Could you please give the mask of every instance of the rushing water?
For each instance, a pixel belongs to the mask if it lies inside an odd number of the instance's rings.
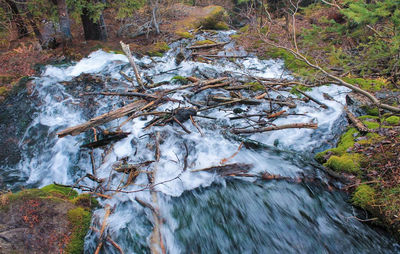
[[[204,133],[203,137],[189,121],[183,124],[192,132],[187,135],[177,124],[143,130],[143,126],[153,118],[137,118],[122,127],[123,131],[132,132],[128,137],[116,143],[106,152],[102,149],[94,150],[98,177],[108,179],[110,188],[117,188],[121,183],[122,174],[113,171],[112,165],[122,158],[133,164],[154,159],[154,133],[159,132],[161,157],[159,162],[152,164],[149,169],[158,168],[154,183],[163,183],[156,186],[157,205],[148,190],[130,193],[117,193],[110,199],[101,201],[102,206],[110,205],[113,209],[109,218],[106,233],[128,253],[148,253],[154,220],[151,210],[140,205],[134,198],[139,198],[158,207],[161,220],[160,230],[163,242],[168,253],[396,253],[400,250],[397,244],[391,237],[356,220],[354,216],[363,216],[362,212],[349,205],[345,194],[326,187],[327,177],[315,164],[312,158],[315,152],[333,145],[345,124],[342,107],[347,89],[335,86],[313,88],[310,94],[330,107],[322,110],[315,103],[296,101],[297,109],[282,108],[295,115],[279,118],[273,122],[277,125],[312,121],[318,123],[318,130],[290,129],[251,135],[247,137],[262,144],[255,147],[243,147],[229,163],[249,163],[253,165],[250,173],[256,174],[266,172],[290,177],[307,176],[317,180],[311,183],[299,183],[283,181],[264,181],[253,178],[230,177],[224,178],[210,172],[190,172],[194,170],[218,165],[223,158],[229,158],[238,148],[241,138],[227,133],[227,128],[248,125],[245,120],[230,120],[234,108],[247,109],[249,114],[269,110],[269,103],[249,107],[244,105],[210,110],[200,113],[217,119],[195,118]],[[133,77],[126,56],[97,51],[76,64],[61,66],[48,66],[40,76],[35,79],[35,89],[31,95],[13,99],[16,104],[23,99],[25,107],[15,111],[30,123],[20,126],[21,136],[18,145],[18,158],[12,160],[9,154],[4,158],[0,178],[3,188],[17,189],[22,186],[39,187],[52,183],[72,184],[86,173],[91,173],[91,165],[88,151],[78,146],[90,139],[90,134],[57,138],[56,133],[64,128],[82,123],[88,119],[122,106],[120,97],[94,97],[82,96],[81,92],[106,91],[124,91],[132,86],[119,74],[120,69]],[[261,60],[251,57],[229,61],[221,59],[208,63],[184,61],[177,70],[163,73],[177,67],[174,60],[180,46],[190,41],[183,40],[173,43],[170,50],[164,57],[151,59],[147,57],[138,60],[142,75],[152,77],[154,82],[168,81],[176,75],[214,78],[223,74],[245,81],[248,75],[269,78],[289,77],[283,68],[281,61]],[[205,90],[192,97],[191,101],[206,101],[208,95],[216,93],[229,97],[227,90]],[[85,240],[86,253],[93,253],[97,245],[98,235],[90,231]],[[134,183],[123,190],[130,191],[141,189],[148,183],[147,174],[140,174]],[[67,83],[83,73],[91,73],[100,76],[103,82],[81,80]],[[106,210],[100,207],[94,213],[92,225],[99,228]],[[192,105],[169,102],[158,107],[158,111]],[[241,50],[233,50],[232,43],[228,43],[220,54],[247,54]],[[9,119],[13,113],[11,108],[2,119],[2,126],[17,124]],[[224,41],[228,41],[230,32],[223,32],[209,37]],[[182,90],[171,97],[184,101],[184,96],[191,94],[190,90]],[[107,241],[103,248],[103,253],[119,253]],[[185,145],[188,149],[187,170],[183,172]],[[287,92],[283,91],[279,93],[271,93],[271,97],[292,96]],[[106,124],[107,127],[118,126],[125,118]],[[176,87],[180,84],[170,83],[154,90]],[[324,99],[323,92],[333,97],[335,101]],[[82,184],[93,186],[91,181],[83,180]],[[202,35],[197,35],[196,40],[204,39]],[[1,137],[2,144],[6,143],[6,137]]]

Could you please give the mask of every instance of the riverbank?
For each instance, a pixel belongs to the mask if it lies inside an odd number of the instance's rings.
[[[399,192],[400,182],[398,176],[400,169],[400,158],[398,154],[400,150],[399,136],[400,130],[399,114],[387,111],[378,110],[366,97],[352,93],[348,98],[347,103],[351,110],[366,127],[368,131],[362,132],[350,126],[333,148],[316,154],[316,160],[348,180],[344,189],[350,193],[352,204],[371,213],[358,220],[387,228],[400,240],[400,196]],[[343,59],[348,57],[342,52],[348,52],[349,48],[357,48],[351,35],[342,38],[340,33],[328,28],[331,26],[336,27],[349,21],[345,19],[343,12],[332,6],[317,4],[301,9],[296,15],[294,32],[301,52],[311,60],[318,59],[318,63],[333,74],[346,80],[371,93],[392,105],[399,105],[400,96],[399,82],[393,82],[385,74],[377,72],[362,76],[356,66],[348,67]],[[287,50],[272,46],[266,42],[265,37],[272,43],[289,49],[293,47],[293,34],[289,31],[285,33],[281,32],[286,23],[285,18],[277,19],[260,29],[257,24],[250,24],[240,29],[237,35],[234,35],[235,40],[249,52],[253,52],[261,58],[279,58],[284,60],[286,68],[306,84],[329,83],[318,71],[314,70],[303,61],[298,59]],[[305,90],[309,88],[300,85],[299,88]],[[349,125],[353,124],[349,119]]]

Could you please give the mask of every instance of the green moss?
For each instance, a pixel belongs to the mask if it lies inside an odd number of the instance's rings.
[[[275,48],[268,48],[264,53],[266,57],[280,59],[284,60],[285,68],[286,68],[294,73],[292,74],[299,77],[305,77],[310,79],[311,80],[315,79],[316,74],[315,76],[316,71],[310,68],[309,67],[306,63],[300,60],[296,59],[296,57],[285,49]],[[312,61],[312,58],[307,56],[310,61]]]
[[[216,23],[214,27],[215,30],[228,30],[229,28],[228,24],[226,22],[220,21]]]
[[[166,42],[158,42],[154,44],[149,48],[151,49],[147,51],[146,54],[150,56],[162,57],[164,53],[170,49],[170,48]]]
[[[325,162],[324,157],[328,152],[332,152],[335,155],[341,156],[342,155],[346,153],[346,152],[349,148],[354,146],[355,140],[354,142],[354,137],[358,135],[358,131],[354,128],[350,128],[347,132],[342,135],[338,144],[336,148],[332,148],[322,152],[316,154],[315,158],[318,162],[323,163]]]
[[[361,121],[368,127],[366,128],[373,129],[378,129],[380,125],[379,124],[378,122],[366,121]]]
[[[176,83],[185,84],[186,84],[190,81],[185,77],[181,76],[177,75],[179,76],[174,76],[171,80],[172,82]]]
[[[362,106],[362,109],[366,111],[365,112],[368,114],[366,115],[375,116],[379,116],[379,109],[376,107]]]
[[[385,120],[388,124],[393,125],[398,125],[400,122],[400,117],[396,116],[392,116],[385,119]]]
[[[367,139],[358,141],[357,143],[361,145],[369,145],[380,141],[384,139],[384,137],[379,135],[380,134],[374,133],[367,133],[366,138],[367,136]]]
[[[230,36],[232,39],[237,39],[241,37],[242,36],[238,34],[234,34]]]
[[[265,87],[261,84],[258,82],[247,82],[249,83],[245,83],[244,85],[249,87],[252,91],[256,92],[257,91],[264,91],[265,89]]]
[[[72,231],[70,238],[70,241],[65,249],[67,254],[79,254],[83,253],[84,249],[84,239],[90,226],[91,214],[90,212],[81,207],[69,210],[67,214],[68,218]]]
[[[10,89],[8,89],[5,87],[0,87],[0,96],[4,96],[7,95],[7,94],[9,90]]]
[[[78,193],[74,190],[70,188],[56,185],[55,184],[51,184],[44,187],[41,190],[54,196],[60,196],[60,195],[66,198],[71,199],[76,198],[78,195]]]
[[[209,6],[205,8],[209,10],[209,14],[200,21],[197,25],[197,27],[200,27],[204,29],[219,30],[224,30],[228,29],[228,25],[225,22],[228,16],[224,8],[220,6]]]
[[[371,119],[376,120],[380,118],[378,116],[364,115],[359,117],[358,118],[358,119],[363,120],[367,120]]]
[[[249,31],[250,26],[248,25],[241,27],[239,30],[240,33],[245,33]]]
[[[351,84],[356,85],[365,90],[374,91],[379,91],[388,86],[388,82],[386,80],[382,79],[372,79],[354,78],[344,77],[343,80]]]
[[[366,207],[371,205],[374,204],[375,200],[375,195],[376,197],[375,190],[371,187],[367,185],[363,184],[357,187],[352,198],[352,200],[353,204],[365,209]]]
[[[187,32],[183,32],[177,31],[179,32],[176,32],[177,35],[182,38],[190,39],[194,38],[194,35],[190,34],[192,33]]]
[[[99,203],[98,202],[97,200],[90,195],[88,194],[82,194],[72,200],[72,203],[76,205],[77,206],[88,208],[92,209],[93,208],[97,207]]]
[[[124,55],[124,52],[121,50],[111,50],[107,51],[107,52],[115,54],[120,54]]]
[[[361,173],[360,168],[361,156],[360,154],[346,153],[341,156],[337,156],[335,155],[331,156],[328,160],[324,165],[325,166],[334,170],[338,172],[345,172],[350,173],[357,174]]]
[[[200,40],[202,41],[197,41],[193,44],[196,45],[204,45],[215,44],[215,42],[210,40]]]

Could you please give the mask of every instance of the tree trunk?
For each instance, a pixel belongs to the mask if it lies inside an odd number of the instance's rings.
[[[43,42],[43,37],[38,26],[37,25],[32,14],[28,11],[26,14],[30,25],[32,28],[34,32],[35,36],[38,40],[41,46]]]
[[[60,28],[63,40],[64,47],[72,43],[72,36],[70,26],[70,21],[67,7],[66,0],[57,0],[57,6],[59,18]]]
[[[100,19],[96,22],[92,22],[94,21],[90,18],[90,14],[88,10],[84,8],[81,17],[83,27],[84,31],[85,40],[101,40],[103,41],[107,40],[107,35],[106,28],[104,20],[103,15],[100,15]]]
[[[22,38],[23,37],[28,36],[28,30],[20,14],[17,6],[15,2],[11,0],[5,0],[11,9],[12,13],[12,19],[15,24],[17,28],[18,36],[18,38]]]

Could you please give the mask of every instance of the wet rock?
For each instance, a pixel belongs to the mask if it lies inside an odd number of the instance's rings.
[[[380,91],[375,93],[376,97],[382,101],[383,103],[390,104],[400,104],[400,92],[392,91]]]
[[[32,90],[28,91],[26,85],[28,83],[21,83],[12,91],[0,105],[0,164],[4,167],[9,166],[11,167],[19,162],[21,155],[19,144],[27,128],[32,120],[33,115],[39,102],[33,96],[29,96],[29,93],[32,93]],[[4,174],[7,173],[0,170],[0,174]],[[30,90],[32,88],[30,84]]]
[[[177,120],[182,123],[190,119],[190,116],[194,116],[198,113],[197,112],[196,108],[192,107],[188,107],[190,108],[179,108],[174,111],[174,114]]]

